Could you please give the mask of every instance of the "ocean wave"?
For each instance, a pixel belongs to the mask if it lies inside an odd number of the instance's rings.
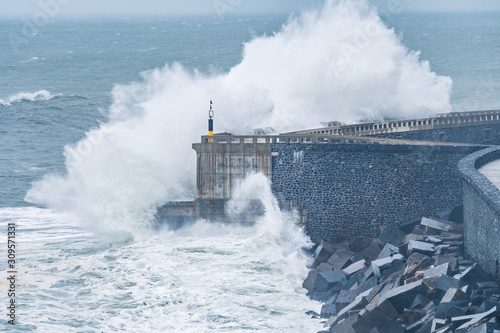
[[[24,64],[34,62],[40,60],[45,60],[45,58],[33,57],[31,59],[23,61],[21,61],[21,64]]]
[[[49,91],[45,90],[41,90],[34,93],[26,92],[22,92],[12,95],[6,100],[0,99],[0,105],[2,105],[7,106],[17,102],[28,101],[34,102],[35,101],[44,101],[53,99],[55,97],[61,96],[60,94],[56,95],[52,95]]]

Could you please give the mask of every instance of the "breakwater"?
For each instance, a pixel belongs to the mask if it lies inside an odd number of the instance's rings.
[[[494,160],[500,159],[500,147],[492,147],[477,152],[468,156],[461,161],[459,165],[460,171],[463,178],[463,193],[465,232],[465,245],[468,253],[476,259],[487,272],[498,277],[500,273],[499,263],[500,259],[500,190],[494,185],[482,174],[477,169]]]

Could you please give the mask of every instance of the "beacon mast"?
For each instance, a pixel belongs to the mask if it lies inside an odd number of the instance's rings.
[[[208,120],[208,132],[209,138],[208,142],[211,143],[213,143],[213,125],[214,111],[212,107],[213,102],[210,99],[209,119]]]

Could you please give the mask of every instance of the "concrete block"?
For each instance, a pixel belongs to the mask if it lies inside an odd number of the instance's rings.
[[[433,256],[436,252],[436,250],[433,244],[423,242],[414,240],[410,240],[408,244],[408,254],[412,254],[416,252],[424,254],[429,256]]]
[[[446,223],[442,220],[439,221],[435,219],[427,218],[423,217],[420,224],[427,227],[438,231],[442,231],[446,232],[450,231],[451,227],[451,222],[447,223]]]
[[[328,260],[328,264],[332,265],[335,269],[340,270],[344,268],[349,262],[350,259],[354,254],[355,253],[346,248],[341,247],[336,250],[331,256]]]
[[[476,263],[470,267],[460,274],[455,275],[454,278],[470,283],[485,282],[490,280],[490,278],[486,272]]]
[[[424,291],[422,280],[398,287],[388,291],[386,295],[385,294],[385,299],[381,299],[382,303],[386,299],[390,301],[398,312],[399,313],[404,313],[404,309],[409,307],[415,299],[416,295]]]
[[[387,243],[379,254],[377,258],[377,259],[381,259],[392,256],[392,255],[400,253],[399,248],[391,244]]]
[[[346,276],[350,276],[355,273],[365,268],[366,268],[366,262],[364,259],[354,263],[342,270]]]
[[[314,289],[320,291],[327,291],[336,284],[339,283],[343,285],[347,282],[345,275],[342,271],[336,270],[331,271],[327,271],[318,273],[314,285]]]
[[[380,240],[376,239],[374,240],[373,240],[369,247],[363,251],[359,253],[367,262],[367,263],[371,263],[371,261],[376,260],[384,247],[385,244],[380,241]]]
[[[469,300],[469,296],[460,290],[456,288],[451,288],[446,291],[446,292],[442,299],[441,298],[441,303],[446,303],[458,301],[467,301]]]
[[[488,311],[481,313],[476,314],[471,318],[460,326],[454,331],[457,333],[464,332],[470,328],[471,327],[472,327],[480,321],[484,320],[484,319],[493,317],[497,315],[498,314],[496,305],[495,307],[494,307]],[[453,318],[452,321],[453,323]]]
[[[362,333],[369,332],[373,328],[381,329],[391,320],[397,319],[398,315],[397,311],[394,307],[390,302],[386,300],[374,308],[364,316],[358,319],[352,326],[356,333]]]
[[[440,265],[429,269],[424,272],[424,277],[430,277],[437,276],[448,275],[449,271],[449,263],[445,263],[445,264]]]
[[[371,245],[372,241],[370,238],[362,236],[356,236],[350,243],[350,250],[356,253],[362,252],[366,249]]]
[[[330,271],[333,270],[333,266],[327,263],[321,263],[316,269],[317,273],[318,272]]]
[[[391,265],[394,261],[398,261],[402,262],[405,258],[400,254],[395,254],[395,255],[375,260],[371,262],[371,267],[375,275],[376,276],[380,278],[382,276],[381,272],[385,269],[391,266]]]
[[[388,225],[384,225],[386,226],[381,227],[381,232],[378,238],[380,240],[385,243],[389,243],[394,245],[397,246],[401,245],[406,235],[399,227]]]

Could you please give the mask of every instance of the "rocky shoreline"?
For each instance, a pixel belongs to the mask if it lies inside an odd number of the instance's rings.
[[[463,225],[459,207],[430,218],[424,218],[408,222],[399,226],[383,226],[378,238],[333,236],[327,233],[315,240],[313,250],[315,259],[308,276],[303,283],[310,298],[323,303],[321,313],[307,312],[312,316],[324,318],[325,332],[374,333],[425,333],[500,332],[500,289],[496,281],[464,253]]]

